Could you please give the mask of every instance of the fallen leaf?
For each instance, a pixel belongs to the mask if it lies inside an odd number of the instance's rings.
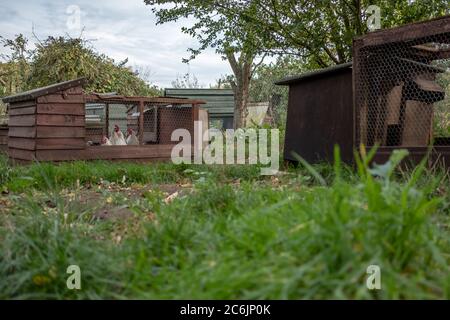
[[[167,205],[168,204],[173,201],[176,197],[178,197],[179,194],[178,191],[174,193],[173,193],[164,199],[164,201]]]

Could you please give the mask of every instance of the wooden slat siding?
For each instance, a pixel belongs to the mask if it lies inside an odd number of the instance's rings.
[[[37,105],[37,113],[40,114],[66,115],[85,115],[85,105],[83,104],[45,104],[41,103]]]
[[[170,159],[173,145],[150,145],[146,146],[106,146],[88,147],[82,150],[36,150],[36,157],[38,161],[59,161],[82,160],[117,160],[140,159]]]
[[[3,135],[0,135],[0,145],[7,145],[8,143],[8,136],[6,135],[7,136]]]
[[[10,109],[8,113],[10,117],[11,116],[28,115],[32,115],[36,113],[36,106],[34,105],[32,106],[20,108],[16,108]]]
[[[9,121],[8,123],[9,127],[28,127],[35,126],[36,122],[36,116],[34,115],[21,115],[19,116],[11,116],[9,117]]]
[[[87,146],[84,138],[37,138],[36,141],[36,150],[70,150],[83,149]]]
[[[16,149],[9,147],[8,150],[8,154],[10,158],[15,159],[24,160],[28,160],[30,161],[35,159],[35,151],[27,150]]]
[[[342,160],[346,163],[352,163],[353,157],[353,146],[352,142],[353,134],[351,129],[353,124],[353,112],[351,106],[353,97],[352,88],[352,75],[350,67],[338,71],[333,74],[314,78],[307,81],[294,82],[289,85],[289,95],[284,152],[284,160],[298,161],[294,153],[296,153],[311,163],[315,163],[323,161],[334,162],[334,146],[339,144]]]
[[[43,103],[54,103],[61,104],[59,103],[66,104],[82,104],[84,103],[84,99],[83,95],[73,95],[53,94],[51,95],[43,96],[37,98],[37,102],[38,104]]]
[[[37,126],[66,126],[81,127],[85,125],[85,117],[83,116],[71,115],[54,115],[38,114],[37,117],[36,122]]]
[[[134,159],[157,158],[170,158],[173,145],[147,145],[145,146],[105,146],[89,147],[84,150],[84,154],[88,160],[97,159]]]
[[[8,133],[8,147],[7,151],[9,158],[14,161],[21,160],[32,161],[35,156],[35,142],[34,138],[36,134],[36,126],[35,128],[36,120],[36,100],[33,99],[9,104],[9,119],[8,124],[9,128]]]
[[[36,127],[9,127],[8,136],[11,137],[15,137],[34,138],[36,135]]]
[[[35,106],[36,104],[36,100],[32,99],[34,100],[29,100],[20,102],[12,103],[9,104],[9,109],[22,108],[30,107],[31,106]]]
[[[31,138],[26,138],[10,137],[8,141],[8,147],[10,148],[26,150],[35,150],[36,148],[36,140]]]
[[[85,136],[85,127],[61,127],[39,126],[36,130],[36,137],[39,138],[84,138]]]
[[[8,142],[8,129],[1,128],[0,131],[0,145],[4,145],[6,144],[7,146]]]
[[[6,127],[0,127],[0,145],[7,145],[8,143],[8,128]]]

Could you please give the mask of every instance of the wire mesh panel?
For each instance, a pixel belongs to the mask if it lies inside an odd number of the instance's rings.
[[[368,145],[415,147],[427,146],[431,144],[438,145],[450,145],[450,33],[440,33],[422,38],[420,34],[405,41],[392,42],[388,40],[383,43],[371,46],[364,46],[356,49],[354,78],[356,117],[356,142]]]
[[[159,144],[175,144],[179,142],[170,140],[173,132],[177,129],[185,129],[189,131],[193,138],[194,126],[192,111],[192,107],[187,105],[171,105],[159,106],[157,108],[157,140]],[[144,128],[147,123],[149,122],[144,122]]]
[[[106,102],[99,99],[95,99],[91,101],[87,100],[86,107],[86,140],[89,145],[137,145],[160,144],[174,144],[178,141],[171,141],[172,133],[177,129],[185,129],[189,131],[192,137],[194,131],[193,110],[192,105],[173,104],[143,101],[125,101],[108,99]],[[141,104],[142,102],[143,112],[141,117]]]
[[[112,101],[102,102],[94,101],[90,102],[88,101],[85,106],[86,122],[86,139],[89,145],[95,145],[109,144],[114,145],[128,145],[131,140],[133,144],[138,144],[137,140],[139,129],[139,117],[138,102],[130,102]]]
[[[106,103],[89,102],[85,104],[85,109],[86,141],[91,144],[101,144],[103,136],[107,136],[108,135],[106,127]]]

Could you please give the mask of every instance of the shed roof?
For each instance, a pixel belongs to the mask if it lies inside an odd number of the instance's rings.
[[[86,78],[78,78],[78,79],[62,82],[43,87],[38,88],[16,94],[17,95],[8,96],[1,99],[5,103],[9,103],[18,102],[35,99],[39,97],[61,91],[69,89],[73,87],[81,86],[86,83]]]
[[[294,76],[290,76],[275,82],[276,85],[288,85],[299,82],[304,80],[308,80],[313,78],[332,74],[343,70],[352,68],[352,62],[348,62],[348,63],[341,64],[322,69],[317,70],[310,72],[309,72]]]
[[[233,90],[229,89],[210,89],[172,88],[166,88],[163,94],[167,97],[173,97],[193,99],[198,99],[202,100],[207,103],[201,107],[204,108],[208,111],[210,115],[223,116],[232,116],[234,113],[234,94]]]

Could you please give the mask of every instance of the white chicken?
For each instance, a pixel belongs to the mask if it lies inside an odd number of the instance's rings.
[[[112,144],[110,140],[109,140],[107,136],[104,136],[102,137],[101,146],[111,146]]]
[[[131,128],[130,127],[127,131],[127,137],[126,141],[127,145],[139,145],[139,141],[133,129]]]
[[[118,125],[115,125],[111,140],[112,145],[127,145],[126,141],[123,134],[120,129]]]

